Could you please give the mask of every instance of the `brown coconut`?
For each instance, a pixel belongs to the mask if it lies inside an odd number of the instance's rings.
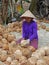
[[[29,49],[25,48],[22,49],[22,54],[26,57],[30,57],[31,55],[31,51]]]
[[[2,38],[2,42],[3,44],[7,44],[9,42],[4,38]]]
[[[49,28],[46,28],[46,31],[49,31]]]
[[[37,61],[37,65],[47,65],[47,63],[43,60],[41,59]]]
[[[48,65],[49,65],[49,56],[44,56],[43,58]]]
[[[9,34],[7,38],[8,41],[10,42],[14,40],[15,38],[15,36],[10,34]]]
[[[9,45],[7,44],[3,44],[3,49],[5,50],[9,50]]]

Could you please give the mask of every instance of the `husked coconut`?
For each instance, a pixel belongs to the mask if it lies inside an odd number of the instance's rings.
[[[27,48],[23,48],[22,50],[22,54],[27,57],[30,57],[32,52],[28,49]]]
[[[27,60],[23,61],[19,64],[22,65],[27,65]]]
[[[35,48],[32,46],[28,46],[28,49],[33,52],[35,51]]]
[[[49,47],[45,47],[43,48],[45,51],[45,55],[48,56],[49,54]]]
[[[26,40],[22,40],[21,42],[21,46],[26,46]]]
[[[26,65],[36,65],[36,60],[31,57],[32,58],[29,58]]]
[[[3,50],[2,49],[2,53],[3,55],[7,55],[7,51]]]
[[[11,53],[15,52],[16,48],[16,41],[11,41],[13,42],[9,43],[9,51],[13,52]]]
[[[7,57],[6,61],[10,63],[12,62],[12,58],[11,57]]]
[[[3,44],[1,40],[0,43],[0,48],[2,48]]]
[[[8,32],[12,32],[12,29],[11,28],[7,28],[7,29]]]
[[[13,47],[16,47],[16,41],[12,41],[11,44]]]
[[[49,56],[44,56],[43,58],[48,65],[49,65]]]
[[[6,65],[10,65],[10,63],[6,61],[4,62]]]
[[[34,53],[30,56],[35,57],[37,58],[35,59],[38,59],[42,58],[41,54],[39,53],[35,53],[37,52]]]
[[[7,44],[9,42],[4,38],[2,38],[2,42],[3,44]]]
[[[38,59],[43,58],[41,57],[45,56],[45,50],[42,48],[40,48],[33,53],[32,54],[32,58],[34,56]]]
[[[36,63],[37,59],[36,57],[31,57],[27,60],[31,61],[35,61]]]
[[[2,35],[4,31],[2,30],[4,29],[0,27],[0,35]]]
[[[10,65],[20,65],[20,64],[17,60],[13,60]]]
[[[6,40],[8,36],[8,33],[4,33],[3,36]]]
[[[7,57],[7,52],[3,50],[1,56],[0,60],[2,61],[6,61]]]
[[[46,28],[46,31],[49,31],[49,28]]]
[[[3,49],[5,50],[9,50],[9,45],[7,44],[3,44]]]
[[[43,28],[41,29],[46,29],[46,26],[44,25],[40,26]]]
[[[40,59],[41,60],[37,60],[37,65],[47,65],[47,64],[44,60]]]
[[[15,36],[10,34],[9,34],[7,38],[8,41],[10,42],[14,40],[15,38]]]
[[[42,48],[40,48],[38,52],[39,54],[40,52],[41,56],[45,56],[45,50]]]
[[[15,59],[18,60],[19,60],[22,55],[22,52],[20,50],[16,50],[14,54]]]
[[[2,36],[0,36],[0,40],[2,40]]]
[[[0,61],[0,65],[6,65],[4,62]]]
[[[41,26],[38,26],[37,29],[40,30],[41,28]]]
[[[21,32],[21,29],[19,28],[18,27],[17,32]]]
[[[15,53],[15,54],[22,55],[22,52],[20,50],[16,50]]]
[[[3,49],[0,49],[0,56],[2,53]]]
[[[27,59],[25,56],[21,56],[19,60],[20,63],[22,63],[26,61]]]
[[[8,28],[13,28],[13,27],[12,23],[9,23],[8,26]]]

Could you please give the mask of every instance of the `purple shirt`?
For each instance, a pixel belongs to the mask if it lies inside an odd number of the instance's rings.
[[[39,40],[38,39],[37,29],[37,25],[35,21],[32,21],[29,23],[25,21],[24,21],[22,25],[22,34],[23,38],[27,39],[31,39],[29,40],[31,41],[35,39]]]

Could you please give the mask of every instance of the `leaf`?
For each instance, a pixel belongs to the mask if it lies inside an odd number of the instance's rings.
[[[29,3],[31,2],[28,0],[24,0]]]
[[[18,0],[15,0],[16,3]]]

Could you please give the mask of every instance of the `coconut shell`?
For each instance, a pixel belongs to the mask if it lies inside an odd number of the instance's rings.
[[[46,29],[46,26],[44,25],[41,26],[42,29]]]
[[[46,28],[46,31],[49,31],[49,28]]]
[[[10,42],[14,40],[16,38],[14,37],[16,36],[12,35],[9,34],[7,38],[8,41]]]
[[[37,65],[47,65],[45,61],[41,59],[42,60],[38,60],[37,62]]]
[[[35,52],[36,49],[32,46],[28,46],[28,49],[33,52]]]
[[[43,58],[48,65],[49,65],[49,56],[44,56]]]
[[[3,49],[5,50],[9,50],[9,45],[7,44],[3,44]]]
[[[3,45],[4,44],[8,44],[8,42],[4,37],[2,40]]]
[[[31,51],[29,49],[25,48],[23,49],[22,50],[22,54],[26,57],[30,57],[31,55]]]

